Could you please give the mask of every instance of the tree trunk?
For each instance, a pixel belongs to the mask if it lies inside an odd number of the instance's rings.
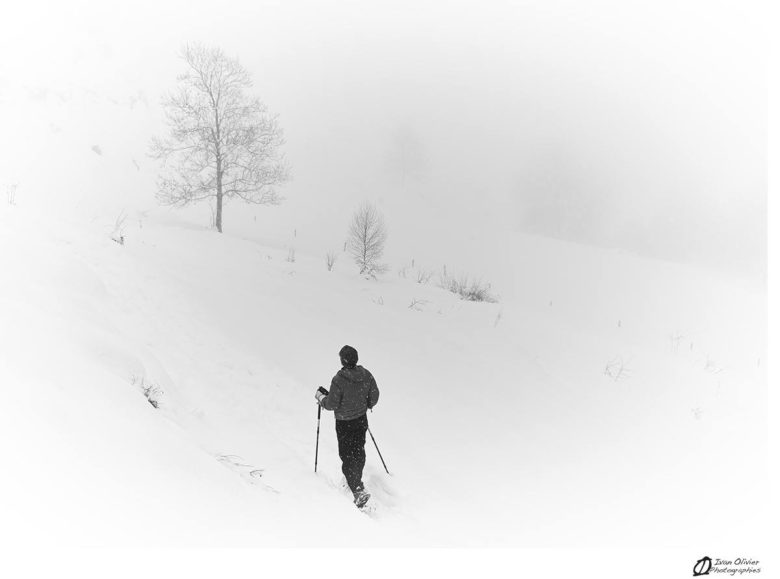
[[[215,225],[219,233],[222,233],[222,216],[223,194],[223,167],[221,149],[221,127],[218,103],[211,98],[214,106],[215,124],[214,145],[215,149],[216,165],[217,193],[216,221]]]
[[[222,234],[222,194],[220,190],[217,195],[217,206],[215,224],[218,232]]]
[[[222,209],[223,201],[222,178],[221,163],[218,159],[217,164],[217,192],[215,225],[219,233],[222,233]]]

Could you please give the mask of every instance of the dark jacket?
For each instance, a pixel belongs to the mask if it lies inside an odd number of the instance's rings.
[[[379,391],[375,380],[371,373],[362,366],[358,365],[352,368],[344,367],[336,374],[332,380],[329,394],[321,399],[321,404],[324,409],[334,411],[336,420],[352,420],[365,415],[367,411],[377,404],[379,396]]]

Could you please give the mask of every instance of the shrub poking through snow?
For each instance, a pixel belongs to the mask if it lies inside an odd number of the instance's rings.
[[[134,376],[131,380],[132,384],[138,387],[151,405],[155,408],[159,408],[159,402],[163,392],[157,385],[146,381],[143,377],[138,377]]]
[[[295,249],[293,248],[289,248],[288,253],[286,260],[286,261],[290,263],[294,263],[296,260],[295,253]]]
[[[334,265],[337,258],[336,252],[331,251],[326,254],[326,259],[327,269],[328,271],[332,271]]]
[[[16,193],[18,184],[15,183],[5,186],[8,204],[12,206],[16,204]]]
[[[497,303],[498,299],[492,294],[490,284],[485,284],[477,278],[473,278],[467,275],[463,275],[458,277],[450,276],[445,267],[439,277],[439,286],[459,296],[463,299],[468,301]]]
[[[621,356],[618,356],[606,364],[604,374],[616,382],[630,377],[631,371],[626,366]]]
[[[418,269],[416,276],[416,280],[418,284],[428,284],[433,274],[430,270]]]
[[[124,245],[125,238],[124,234],[125,228],[125,224],[127,216],[123,210],[118,216],[115,222],[111,237],[112,240],[121,245]]]

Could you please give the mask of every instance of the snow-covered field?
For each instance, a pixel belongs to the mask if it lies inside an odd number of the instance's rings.
[[[4,133],[23,136],[24,148],[11,138],[0,141],[0,454],[2,458],[0,544],[4,549],[66,547],[372,547],[685,548],[685,561],[701,549],[754,550],[765,541],[767,422],[767,280],[518,233],[490,208],[476,206],[468,228],[420,187],[412,202],[378,194],[389,224],[388,273],[375,280],[363,279],[341,246],[352,205],[313,188],[316,172],[304,175],[289,203],[273,209],[228,205],[224,235],[208,228],[208,207],[173,212],[154,204],[154,167],[145,154],[150,136],[160,129],[152,97],[141,91],[123,96],[83,89],[75,81],[69,89],[49,90],[30,84],[0,86]],[[391,473],[387,475],[369,437],[365,477],[374,509],[367,515],[356,510],[343,487],[332,413],[322,412],[318,473],[313,472],[318,411],[312,394],[338,371],[338,350],[352,344],[377,380],[382,397],[368,421]],[[436,284],[444,264],[450,273],[480,275],[499,298],[498,303],[466,303]],[[293,127],[288,137],[301,148],[311,145]],[[339,250],[333,271],[326,269],[325,253]]]
[[[11,540],[87,545],[350,545],[677,546],[749,536],[761,511],[765,438],[765,295],[759,289],[685,267],[520,235],[513,236],[502,261],[515,277],[496,305],[465,302],[440,288],[392,273],[377,281],[362,279],[344,255],[328,273],[323,258],[300,253],[289,263],[286,252],[182,222],[129,218],[123,246],[109,239],[111,223],[42,216],[20,204],[2,208],[2,319],[2,450],[14,474],[3,481],[5,496],[10,496]],[[313,473],[316,415],[312,392],[338,369],[337,351],[345,342],[355,345],[378,380],[383,395],[369,422],[393,476],[386,475],[369,439],[366,479],[377,506],[371,519],[353,508],[342,489],[331,414],[323,416],[318,475]],[[148,386],[157,409],[143,395]]]

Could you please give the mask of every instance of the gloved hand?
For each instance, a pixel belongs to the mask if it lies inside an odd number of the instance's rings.
[[[317,391],[315,393],[315,398],[320,406],[322,403],[322,399],[329,394],[328,390],[323,387],[319,387]]]

